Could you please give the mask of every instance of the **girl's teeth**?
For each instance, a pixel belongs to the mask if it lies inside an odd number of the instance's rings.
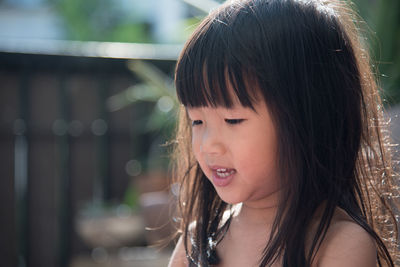
[[[223,178],[227,177],[235,172],[236,171],[232,170],[228,172],[226,172],[226,169],[218,169],[216,173],[219,177]]]

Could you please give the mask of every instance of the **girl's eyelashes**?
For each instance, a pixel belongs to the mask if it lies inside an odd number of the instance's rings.
[[[202,121],[200,120],[193,120],[192,122],[192,126],[201,125],[202,123]]]
[[[224,120],[227,124],[234,125],[242,123],[245,119],[224,119]],[[201,120],[192,120],[191,123],[192,126],[195,126],[203,124],[203,121]]]
[[[235,124],[239,124],[245,120],[243,119],[225,119],[225,121],[226,123],[234,125]]]

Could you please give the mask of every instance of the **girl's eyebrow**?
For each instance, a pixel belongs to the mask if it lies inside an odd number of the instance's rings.
[[[241,113],[246,112],[244,113],[251,112],[249,113],[254,113],[258,114],[256,106],[256,104],[254,108],[242,106],[243,105],[239,105],[237,106],[232,106],[231,108],[227,108],[227,110],[232,112],[233,110],[233,113],[237,113],[235,112]]]
[[[193,112],[200,112],[200,108],[198,107],[185,107],[185,109],[186,113]]]
[[[194,116],[200,114],[201,112],[201,111],[199,107],[185,107],[185,109],[186,115],[190,118],[191,116],[190,115]]]
[[[253,113],[258,114],[257,109],[255,108],[247,107],[240,105],[234,105],[230,107],[213,107],[209,106],[205,107],[185,107],[186,113],[189,117],[189,111],[193,115],[200,114],[198,113],[203,113],[202,109],[205,108],[214,109],[215,111],[219,110],[220,112],[225,113],[231,117],[242,117],[249,113]]]

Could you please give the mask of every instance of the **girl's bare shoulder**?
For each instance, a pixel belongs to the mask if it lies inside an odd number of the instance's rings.
[[[181,234],[176,245],[174,250],[171,256],[170,263],[169,261],[168,267],[185,267],[189,266],[189,263],[187,258],[186,253],[184,242],[183,234]],[[196,226],[196,221],[194,221],[190,223],[189,228],[189,236],[193,232]],[[190,255],[191,251],[191,244],[189,241],[189,244],[187,244],[189,252]]]
[[[354,222],[350,216],[344,211],[338,208],[335,213],[325,238],[321,245],[321,246],[317,253],[315,262],[317,267],[329,267],[338,266],[345,267],[349,266],[354,267],[358,266],[369,267],[376,267],[377,250],[376,248],[374,239],[361,226]]]
[[[188,261],[187,261],[185,248],[183,242],[183,238],[181,235],[178,241],[172,254],[171,258],[169,262],[168,267],[187,267],[188,265]]]

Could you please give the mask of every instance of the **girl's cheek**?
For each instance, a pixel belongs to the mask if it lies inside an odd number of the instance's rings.
[[[192,150],[196,159],[198,160],[198,155],[200,148],[199,140],[198,135],[198,133],[193,132],[192,135]]]

